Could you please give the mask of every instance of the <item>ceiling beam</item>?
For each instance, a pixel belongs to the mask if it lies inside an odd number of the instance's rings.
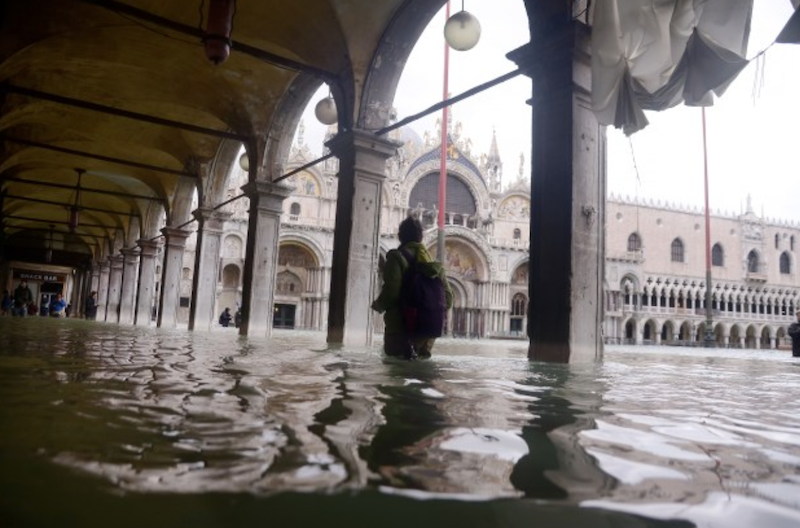
[[[20,220],[24,221],[50,224],[69,225],[69,221],[61,221],[49,220],[38,218],[16,215],[11,215],[5,214],[2,219]],[[80,222],[79,226],[82,228],[96,228],[112,230],[118,229],[120,226],[110,226],[102,224],[96,224],[92,223]],[[12,224],[6,224],[10,226]],[[13,227],[19,227],[18,225]]]
[[[62,202],[53,201],[22,196],[5,193],[5,200],[13,199],[58,206],[65,209],[71,206]],[[131,212],[117,211],[99,208],[85,206],[81,206],[81,210],[99,212],[114,215],[120,215],[134,217],[140,217],[139,213]]]
[[[147,200],[161,203],[165,202],[162,198],[136,194],[96,189],[84,187],[78,188],[82,193],[84,192],[107,195],[128,198]],[[24,179],[17,177],[0,177],[0,182],[14,182],[36,186],[49,187],[73,190],[78,190],[77,185],[72,185],[50,182],[44,182]]]
[[[102,7],[111,11],[136,18],[196,38],[200,43],[205,38],[205,31],[200,28],[183,24],[113,0],[78,0],[84,3]],[[330,84],[336,81],[336,75],[325,70],[289,59],[231,39],[231,49],[245,54],[278,67],[299,72],[305,72],[321,78]]]
[[[108,162],[112,163],[156,172],[196,178],[197,175],[185,170],[177,170],[113,157],[95,154],[79,150],[60,147],[13,137],[4,136],[0,135],[0,139],[6,142],[72,155],[85,158]]]
[[[56,103],[64,105],[98,112],[118,117],[128,118],[133,120],[185,130],[203,135],[236,140],[245,144],[249,139],[246,135],[221,130],[217,130],[140,113],[116,108],[96,103],[22,87],[4,83],[1,90],[9,93]]]

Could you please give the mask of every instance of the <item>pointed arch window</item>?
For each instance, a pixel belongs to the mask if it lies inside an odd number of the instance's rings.
[[[684,249],[684,243],[679,239],[677,238],[672,241],[671,248],[671,260],[674,262],[685,262]]]
[[[795,250],[795,238],[793,234],[790,238],[790,250],[793,251]]]
[[[641,239],[638,233],[633,232],[629,235],[627,243],[627,251],[632,252],[636,251],[640,251],[642,246],[641,243]]]
[[[724,266],[724,252],[721,245],[717,242],[712,248],[712,266],[720,266],[718,267]]]
[[[780,236],[776,233],[774,237],[775,250],[776,249],[780,248],[779,247]]]
[[[784,251],[781,255],[779,264],[780,268],[780,274],[791,274],[791,260],[788,252]]]
[[[759,270],[759,262],[758,253],[754,250],[750,250],[752,251],[748,254],[747,261],[747,268],[748,272],[753,273],[757,273]]]
[[[299,216],[301,213],[301,207],[299,203],[297,202],[293,202],[290,207],[290,215],[295,216]]]

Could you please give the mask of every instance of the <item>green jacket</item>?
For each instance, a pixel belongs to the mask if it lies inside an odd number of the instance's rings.
[[[403,329],[402,317],[400,311],[399,300],[403,276],[409,265],[398,249],[388,251],[382,274],[383,286],[378,298],[372,304],[372,308],[380,313],[384,313],[385,333],[401,333]],[[429,262],[435,264],[431,267],[441,279],[445,287],[446,303],[448,309],[452,307],[453,299],[453,294],[446,277],[446,273],[442,265],[433,259],[423,244],[415,242],[411,242],[401,246],[419,262]]]

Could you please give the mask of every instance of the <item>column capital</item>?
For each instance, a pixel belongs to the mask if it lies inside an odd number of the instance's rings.
[[[325,144],[339,159],[353,157],[354,168],[361,176],[370,176],[381,181],[386,179],[386,169],[385,164],[386,160],[395,155],[402,143],[362,130],[358,129],[339,133]]]
[[[250,200],[251,206],[251,210],[254,206],[260,210],[278,215],[283,212],[283,202],[294,190],[294,188],[281,182],[275,183],[267,181],[255,180],[244,185],[240,188],[247,196]]]
[[[232,213],[209,207],[201,206],[192,211],[192,214],[198,221],[202,222],[210,220],[215,220],[224,221],[228,219],[232,216]]]
[[[124,260],[131,260],[139,256],[139,247],[132,247],[130,248],[121,248],[120,253]]]
[[[154,256],[157,252],[160,245],[159,241],[147,239],[140,239],[136,241],[140,250],[141,256],[145,257],[150,256]]]
[[[173,247],[185,247],[186,240],[192,233],[191,231],[170,227],[165,227],[161,229],[161,233],[164,235],[166,244]]]
[[[124,258],[122,254],[112,255],[107,258],[109,266],[113,269],[121,269],[122,267]]]

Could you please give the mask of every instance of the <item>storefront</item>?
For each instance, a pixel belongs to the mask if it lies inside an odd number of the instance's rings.
[[[10,290],[12,294],[22,281],[26,281],[33,295],[33,304],[28,311],[29,315],[48,315],[50,301],[60,292],[65,299],[69,299],[69,291],[71,287],[71,270],[66,268],[42,270],[14,267],[12,269]]]

